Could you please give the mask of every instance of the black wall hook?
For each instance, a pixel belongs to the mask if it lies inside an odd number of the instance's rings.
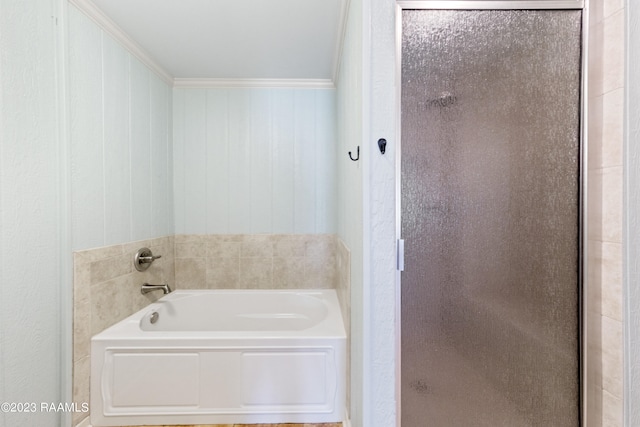
[[[385,154],[387,142],[386,139],[382,138],[378,140],[379,151],[380,149],[381,154]]]
[[[353,161],[358,161],[359,159],[359,146],[357,146],[357,157],[355,158],[353,158],[352,153],[351,151],[348,152],[349,158]]]

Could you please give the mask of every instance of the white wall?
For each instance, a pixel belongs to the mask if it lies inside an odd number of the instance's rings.
[[[363,384],[363,360],[364,356],[363,333],[364,322],[363,309],[364,294],[363,283],[363,167],[363,161],[354,162],[350,160],[347,153],[351,151],[354,156],[359,145],[364,160],[363,137],[363,78],[362,55],[363,23],[362,0],[350,0],[339,72],[337,80],[337,118],[338,142],[336,146],[338,186],[338,235],[350,251],[351,267],[350,271],[351,307],[351,388],[350,417],[353,426],[363,426],[362,414],[364,389]]]
[[[640,426],[640,290],[638,283],[640,276],[640,233],[640,171],[640,9],[640,4],[635,0],[627,0],[626,5],[628,27],[626,53],[627,66],[626,95],[627,108],[626,113],[625,178],[625,204],[628,211],[625,227],[625,266],[625,327],[625,426]]]
[[[0,402],[61,402],[61,348],[63,340],[61,336],[61,238],[60,179],[61,150],[58,138],[57,108],[56,49],[55,2],[48,0],[29,1],[17,0],[0,0]],[[60,424],[61,414],[40,411],[39,405],[35,413],[0,411],[0,426],[56,426]]]
[[[365,221],[369,225],[364,234],[370,238],[370,252],[365,255],[365,287],[370,293],[369,299],[365,301],[365,322],[369,323],[369,337],[365,351],[369,356],[369,382],[365,388],[372,391],[368,406],[365,399],[365,410],[370,419],[364,418],[366,427],[383,427],[395,425],[396,419],[396,326],[395,302],[396,298],[396,225],[395,196],[396,176],[395,161],[398,144],[396,140],[397,113],[396,86],[395,0],[370,0],[369,22],[369,39],[365,41],[365,54],[370,53],[369,63],[365,62],[364,69],[369,71],[369,87],[365,87],[365,105],[370,105],[370,113],[365,118],[365,139],[369,145],[367,149],[371,154],[364,159],[369,163],[364,191],[367,198],[364,209]],[[380,138],[387,138],[387,152],[383,157],[377,150],[376,141]]]
[[[177,234],[275,233],[334,233],[336,229],[335,90],[327,89],[232,88],[226,89],[174,89],[173,102],[174,127],[175,201],[175,225]]]
[[[69,109],[71,154],[72,230],[73,250],[87,249],[164,236],[173,234],[172,154],[171,123],[172,89],[75,7],[69,7]]]

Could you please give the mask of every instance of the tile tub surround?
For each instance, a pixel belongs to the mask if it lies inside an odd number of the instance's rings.
[[[259,234],[255,235],[175,235],[175,255],[176,287],[184,289],[254,289],[337,288],[336,253],[338,239],[334,234]]]
[[[351,381],[351,371],[350,367],[351,355],[351,300],[351,253],[348,248],[341,239],[337,239],[336,248],[336,292],[341,308],[344,326],[347,334],[347,374],[346,378],[347,382],[347,387],[346,406],[350,409],[351,399]]]
[[[91,336],[132,314],[163,295],[158,291],[142,296],[138,290],[142,283],[168,283],[175,289],[285,288],[336,288],[346,329],[349,337],[350,299],[350,251],[334,234],[306,235],[179,235],[74,252],[74,321],[73,396],[74,402],[89,402],[90,340]],[[146,272],[138,272],[133,267],[133,256],[140,247],[149,247],[155,255],[163,255]],[[88,414],[80,413],[73,416],[73,425],[78,425]],[[312,424],[301,424],[305,427],[316,427]],[[317,426],[334,427],[326,424]]]
[[[151,302],[162,296],[162,292],[154,292],[144,295],[140,294],[140,286],[145,282],[156,284],[167,283],[173,286],[175,274],[174,263],[174,240],[172,236],[74,252],[73,256],[74,260],[73,359],[73,402],[89,402],[90,350],[90,337],[143,308]],[[133,265],[134,254],[142,247],[149,247],[155,255],[162,255],[144,272],[138,272]],[[86,417],[88,413],[76,413],[73,418],[74,425]]]

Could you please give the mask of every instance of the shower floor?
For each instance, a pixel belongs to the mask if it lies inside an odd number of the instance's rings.
[[[495,427],[496,425],[514,427],[531,426],[530,422],[520,414],[509,401],[507,396],[479,373],[477,367],[467,358],[461,355],[459,349],[446,347],[446,340],[436,334],[430,334],[430,329],[423,331],[423,342],[439,342],[439,351],[425,352],[410,348],[417,343],[408,343],[404,348],[409,349],[403,353],[403,363],[413,367],[413,372],[431,373],[427,377],[403,378],[409,387],[403,388],[403,405],[425,408],[424,413],[428,414],[428,423],[421,419],[410,418],[408,413],[403,415],[403,424],[410,426],[430,425],[437,426],[462,426],[469,425],[469,420],[473,420],[473,427]],[[501,422],[496,424],[496,414],[500,414]],[[457,393],[461,390],[466,391],[462,396]],[[438,369],[434,370],[435,365]]]

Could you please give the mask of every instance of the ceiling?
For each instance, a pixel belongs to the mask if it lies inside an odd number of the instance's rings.
[[[347,0],[92,0],[94,5],[144,50],[149,57],[175,79],[287,79],[334,80],[339,56]]]

